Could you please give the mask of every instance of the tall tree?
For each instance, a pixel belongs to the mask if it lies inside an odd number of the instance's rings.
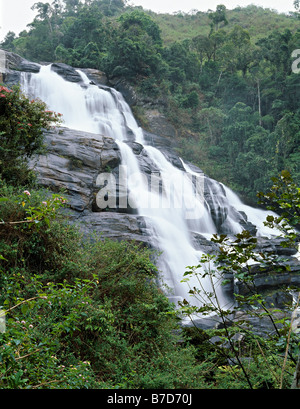
[[[216,8],[216,11],[209,14],[209,16],[208,16],[211,21],[211,31],[212,33],[214,29],[216,31],[220,28],[220,24],[223,23],[223,25],[227,25],[228,23],[228,21],[226,15],[226,6],[222,5],[218,5]]]

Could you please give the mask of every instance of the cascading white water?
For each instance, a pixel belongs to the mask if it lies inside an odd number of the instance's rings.
[[[202,252],[194,248],[191,237],[191,224],[193,232],[211,235],[217,232],[207,203],[203,194],[203,186],[204,176],[195,173],[187,165],[183,163],[185,171],[175,168],[158,149],[146,145],[143,136],[143,131],[137,124],[127,104],[120,93],[113,89],[103,89],[91,84],[86,75],[79,70],[83,83],[72,83],[65,80],[52,70],[50,65],[41,67],[40,72],[36,74],[22,73],[22,88],[27,95],[33,98],[39,98],[44,101],[51,110],[59,112],[63,115],[64,125],[69,128],[113,137],[120,148],[122,159],[122,165],[126,167],[128,184],[131,200],[140,215],[144,217],[148,227],[152,231],[153,245],[163,252],[159,262],[164,282],[173,292],[173,301],[184,298],[189,299],[189,286],[181,281],[187,266],[196,266],[199,262]],[[128,145],[124,142],[127,138],[129,129],[137,142],[142,144],[148,156],[159,170],[159,174],[152,179],[157,188],[150,187],[147,178],[140,170],[136,156]],[[229,209],[231,204],[250,214],[253,221],[260,224],[262,215],[252,208],[245,209],[243,205],[231,191],[224,187],[226,194],[221,201],[215,197],[216,206],[226,202]],[[232,219],[229,223],[233,234],[240,231],[242,227]],[[208,291],[211,287],[210,281],[200,283]],[[199,287],[197,279],[193,278],[189,285]]]
[[[256,208],[249,206],[244,204],[234,192],[226,186],[222,185],[225,191],[228,200],[236,210],[244,212],[247,216],[247,218],[251,223],[257,227],[257,236],[266,237],[271,237],[275,235],[281,235],[282,233],[278,230],[270,228],[264,225],[264,220],[265,222],[268,215],[278,216],[274,212]]]

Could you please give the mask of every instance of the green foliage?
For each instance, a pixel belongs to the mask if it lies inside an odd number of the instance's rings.
[[[275,29],[279,31],[283,31],[287,28],[294,32],[298,30],[298,21],[296,16],[289,16],[277,13],[267,8],[256,6],[252,4],[245,7],[237,7],[231,10],[227,9],[225,13],[228,23],[226,26],[221,22],[219,30],[230,31],[235,24],[248,30],[251,37],[255,42],[260,38],[264,37],[270,32]],[[163,41],[167,45],[175,41],[182,41],[186,39],[191,39],[199,35],[207,37],[210,33],[212,20],[208,16],[216,12],[211,11],[203,12],[195,10],[189,13],[167,14],[149,12],[150,16],[157,22],[161,29]]]
[[[85,240],[75,226],[70,226],[60,213],[60,209],[66,205],[64,197],[33,189],[23,191],[2,183],[0,190],[0,308],[6,314],[6,332],[0,334],[0,385],[2,389],[13,388],[22,389],[81,388],[176,388],[197,387],[201,386],[200,366],[195,359],[192,348],[180,346],[174,332],[177,326],[172,306],[157,286],[158,275],[152,260],[154,256],[149,250],[133,243],[117,242],[95,238],[91,241]]]
[[[52,283],[44,284],[38,280],[38,276],[28,276],[25,271],[16,271],[10,276],[4,275],[5,284],[1,296],[1,303],[6,311],[6,332],[0,335],[0,357],[1,361],[0,382],[2,388],[15,388],[19,389],[28,388],[56,388],[71,389],[92,388],[95,384],[94,374],[88,362],[79,359],[74,352],[68,351],[67,344],[63,340],[80,328],[86,317],[90,312],[88,290],[93,283],[87,280],[77,281],[73,286],[66,283],[57,286]],[[105,320],[102,324],[103,314],[98,314],[101,329],[105,329]],[[29,292],[35,292],[34,297],[26,298]],[[29,286],[31,291],[25,292],[25,286]]]
[[[158,45],[162,45],[162,41],[159,26],[145,13],[141,11],[133,11],[133,12],[122,14],[119,19],[121,26],[123,30],[129,30],[136,33],[140,30],[147,33],[151,37],[154,44]]]
[[[28,101],[17,89],[9,90],[1,85],[0,94],[0,271],[0,308],[6,311],[6,332],[0,335],[0,388],[275,388],[289,386],[294,365],[293,359],[299,350],[299,340],[290,330],[290,320],[275,316],[264,299],[256,290],[250,262],[256,261],[264,273],[269,270],[280,271],[283,267],[274,256],[255,253],[255,239],[245,232],[230,241],[224,236],[212,238],[222,248],[219,256],[206,256],[196,268],[187,269],[185,281],[205,264],[210,266],[203,275],[214,279],[233,274],[247,292],[236,296],[237,305],[231,310],[219,308],[214,291],[204,295],[210,300],[198,310],[203,314],[217,313],[224,327],[210,332],[182,330],[180,344],[174,330],[178,330],[175,311],[157,287],[158,274],[153,264],[153,253],[133,243],[118,243],[97,238],[88,243],[76,228],[64,222],[59,216],[64,200],[62,196],[34,189],[28,185],[30,177],[25,160],[42,148],[42,130],[59,118],[38,101]],[[83,3],[77,0],[36,3],[37,16],[26,31],[17,36],[10,32],[0,47],[18,53],[30,60],[64,62],[71,65],[105,70],[109,78],[122,76],[154,103],[163,99],[165,113],[178,129],[178,143],[181,156],[196,163],[209,175],[231,186],[252,200],[257,190],[267,191],[271,178],[285,169],[269,193],[259,195],[262,203],[279,211],[279,218],[269,217],[266,224],[282,229],[285,235],[284,245],[295,244],[295,233],[291,226],[299,226],[299,108],[299,75],[291,72],[291,53],[298,45],[297,19],[252,6],[230,10],[218,5],[215,12],[168,16],[145,12],[125,5],[121,0],[94,0]],[[229,324],[231,312],[242,314],[245,310],[255,318],[269,317],[275,332],[270,339],[258,337],[242,319]],[[184,301],[183,312],[188,314],[196,312]],[[190,294],[203,297],[203,293],[194,288]],[[210,341],[212,336],[218,337],[215,344]]]
[[[47,110],[46,105],[40,101],[31,101],[23,95],[17,87],[12,90],[0,85],[0,125],[1,129],[0,138],[0,177],[7,180],[19,181],[22,184],[26,179],[28,172],[25,165],[24,158],[29,158],[35,153],[41,150],[43,143],[43,129],[48,129],[53,124],[59,120],[59,115]]]
[[[218,30],[219,26],[220,23],[224,23],[222,24],[226,25],[228,24],[228,21],[226,17],[226,7],[223,5],[218,5],[215,12],[211,12],[208,16],[211,21],[211,32],[213,29]]]
[[[113,34],[109,44],[107,45],[108,51],[107,59],[105,59],[103,67],[108,77],[122,76],[134,82],[138,78],[157,77],[161,75],[164,69],[161,57],[159,53],[161,45],[160,31],[159,28],[148,15],[140,11],[132,11],[134,12],[122,14],[119,19],[119,27]]]
[[[285,237],[289,239],[289,244],[296,244],[297,236],[297,231],[294,229],[298,229],[300,224],[300,190],[298,186],[294,181],[288,170],[283,170],[278,178],[273,178],[273,185],[269,192],[265,193],[259,192],[258,195],[261,203],[269,209],[277,212],[280,216],[269,216],[266,222],[266,224],[272,228],[276,228],[280,230],[284,233]]]

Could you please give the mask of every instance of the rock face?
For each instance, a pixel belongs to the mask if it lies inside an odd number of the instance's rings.
[[[40,68],[39,64],[37,64],[30,62],[16,54],[2,50],[0,50],[0,71],[1,81],[6,83],[6,84],[11,86],[16,85],[20,82],[20,72],[39,72]]]
[[[41,155],[37,158],[33,159],[30,164],[37,172],[39,182],[44,186],[48,187],[55,191],[63,190],[67,191],[68,196],[71,209],[80,212],[92,210],[93,197],[96,192],[96,179],[99,174],[105,171],[107,167],[115,168],[119,165],[121,158],[118,147],[113,139],[98,135],[67,129],[69,128],[56,128],[45,133],[45,142],[47,146],[47,154]]]
[[[145,223],[142,217],[134,214],[126,214],[114,209],[98,209],[96,201],[96,196],[100,188],[97,184],[97,177],[101,174],[110,172],[117,175],[121,159],[120,152],[118,146],[112,138],[64,128],[55,128],[45,133],[45,142],[47,146],[47,153],[30,160],[30,166],[36,171],[39,184],[56,192],[63,190],[70,206],[67,213],[70,220],[77,223],[86,236],[90,236],[92,232],[105,237],[120,240],[134,240],[150,247],[150,242]]]
[[[66,81],[75,82],[80,82],[83,80],[82,79],[79,73],[74,68],[62,63],[54,63],[51,65],[51,69],[63,77]]]

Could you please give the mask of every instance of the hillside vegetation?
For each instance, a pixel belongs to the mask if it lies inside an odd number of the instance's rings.
[[[205,255],[200,263],[210,263],[204,274],[214,282],[214,274],[234,273],[240,284],[252,290],[240,295],[232,309],[223,311],[215,298],[208,294],[210,301],[195,310],[186,299],[177,311],[158,287],[160,276],[154,264],[156,254],[134,243],[116,242],[95,237],[88,241],[73,224],[68,223],[67,204],[62,192],[54,193],[39,188],[26,160],[43,149],[43,130],[62,120],[60,115],[49,111],[42,102],[27,99],[17,87],[10,89],[3,84],[0,90],[0,389],[127,389],[275,389],[290,388],[299,353],[299,334],[292,325],[291,313],[299,304],[293,305],[291,293],[296,288],[282,288],[283,311],[258,293],[251,269],[254,260],[261,262],[260,272],[287,273],[291,266],[282,264],[276,256],[256,252],[257,239],[245,230],[228,245],[228,237],[214,235],[213,241],[221,246],[219,255]],[[110,80],[126,79],[149,104],[163,111],[179,130],[178,143],[182,156],[198,164],[211,175],[227,182],[252,199],[256,190],[272,183],[269,178],[283,169],[290,169],[282,171],[269,192],[260,195],[261,203],[281,213],[281,218],[268,217],[268,226],[281,229],[285,237],[284,246],[296,247],[298,238],[292,227],[300,224],[300,205],[299,172],[299,76],[291,71],[291,52],[297,48],[300,32],[290,26],[262,33],[260,40],[243,26],[231,24],[229,12],[221,6],[204,17],[210,22],[208,32],[188,34],[170,43],[160,17],[137,9],[127,8],[122,0],[86,0],[84,5],[78,0],[55,0],[51,3],[36,3],[37,16],[27,31],[18,34],[9,33],[1,47],[35,61],[57,61],[80,67],[103,69]],[[183,328],[179,325],[181,317],[188,317],[196,312],[217,314],[222,324],[216,329]],[[252,328],[251,320],[269,320],[272,330],[265,337]],[[189,266],[182,275],[186,281],[195,273],[200,280],[199,288],[191,289],[191,296],[201,297],[201,279],[196,266]],[[193,16],[168,16],[169,20],[186,22],[186,28]],[[267,11],[270,20],[277,18],[278,14]],[[231,320],[232,315],[240,313],[242,319]],[[297,24],[297,19],[282,18]],[[250,322],[244,319],[246,309]],[[3,315],[7,326],[3,330]]]
[[[290,301],[290,288],[281,290],[287,292],[285,312],[282,319],[275,318],[279,311],[266,303],[264,297],[254,291],[239,296],[239,302],[232,309],[223,311],[214,299],[200,307],[198,312],[216,314],[222,321],[220,328],[204,331],[197,328],[182,328],[179,324],[181,318],[197,312],[186,299],[177,311],[158,286],[161,277],[154,264],[156,253],[132,242],[116,242],[95,237],[85,238],[76,226],[68,223],[68,204],[62,194],[43,190],[36,185],[23,154],[30,156],[40,151],[43,129],[60,120],[59,114],[49,113],[40,102],[29,100],[17,90],[1,86],[0,110],[1,122],[0,146],[3,153],[0,171],[0,389],[217,389],[240,388],[262,389],[287,388],[291,386],[299,351],[299,337],[292,329],[288,312],[295,308]],[[242,284],[255,288],[254,275],[244,269],[245,262],[260,257],[255,252],[256,239],[244,231],[231,246],[226,245],[217,257],[208,255],[201,262],[212,262],[220,272],[234,271]],[[290,245],[296,245],[296,236],[289,226],[299,224],[299,190],[286,171],[276,182],[272,191],[260,199],[285,210],[279,221],[273,217],[268,220],[270,225],[281,225]],[[257,334],[248,324],[245,328],[245,318],[231,322],[227,317],[242,311],[250,305],[255,306],[247,313],[255,319],[269,319],[274,330],[266,337]],[[287,271],[274,256],[265,255],[261,269],[270,267],[276,271]],[[196,266],[181,272],[185,280],[195,273]],[[225,244],[226,236],[213,236],[216,243]],[[190,295],[201,297],[201,283],[198,289],[194,287]],[[236,342],[236,334],[242,331],[242,342]],[[204,274],[212,274],[213,281],[214,269],[208,269]],[[10,156],[19,159],[12,162]]]
[[[227,10],[227,14],[228,26],[224,27],[225,31],[230,31],[230,27],[237,25],[248,31],[253,41],[256,41],[274,30],[283,31],[287,28],[293,32],[299,28],[299,23],[295,15],[287,15],[279,13],[274,10],[267,9],[253,5],[245,7],[237,7],[232,10]],[[166,45],[176,41],[182,41],[186,39],[192,39],[198,35],[209,35],[210,31],[210,20],[207,12],[202,12],[194,10],[192,13],[176,13],[172,15],[168,14],[160,14],[148,12],[151,17],[159,26],[161,30],[162,39]]]

